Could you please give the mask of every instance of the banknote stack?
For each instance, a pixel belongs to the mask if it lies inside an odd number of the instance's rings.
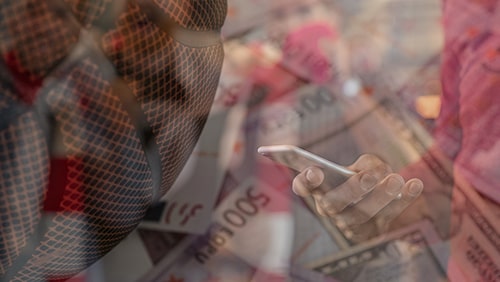
[[[421,113],[415,102],[423,97],[440,95],[439,75],[440,53],[442,45],[440,0],[379,0],[361,1],[339,0],[289,0],[285,1],[229,0],[228,18],[223,30],[226,56],[219,88],[209,120],[189,161],[171,191],[150,210],[136,232],[103,261],[106,274],[113,281],[428,281],[500,281],[500,217],[465,179],[453,174],[449,159],[427,150],[432,146],[434,119]],[[343,165],[351,164],[361,153],[377,154],[397,172],[424,171],[426,187],[421,199],[399,217],[383,234],[361,240],[353,240],[328,219],[317,215],[311,203],[293,194],[291,188],[295,173],[258,155],[258,146],[291,143]],[[145,259],[126,270],[124,259],[131,251]]]

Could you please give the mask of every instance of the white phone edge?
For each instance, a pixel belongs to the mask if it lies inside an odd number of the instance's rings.
[[[288,152],[292,151],[316,163],[317,163],[325,168],[331,169],[335,171],[344,176],[349,177],[356,173],[343,166],[330,161],[325,159],[310,152],[299,147],[292,145],[269,145],[267,146],[260,146],[257,150],[259,154],[264,155],[268,153],[279,152]]]

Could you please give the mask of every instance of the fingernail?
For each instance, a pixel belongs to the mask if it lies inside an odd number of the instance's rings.
[[[409,187],[408,190],[409,195],[414,197],[419,195],[423,189],[423,187],[422,183],[418,182],[412,182]]]
[[[397,177],[389,177],[386,184],[386,192],[391,195],[395,196],[399,194],[402,187],[404,183],[401,178]]]
[[[319,175],[310,169],[306,171],[306,177],[307,181],[308,181],[312,184],[317,184],[322,181],[321,180]]]
[[[371,189],[377,182],[377,180],[374,176],[367,174],[363,174],[360,179],[360,188],[365,191],[367,191]]]

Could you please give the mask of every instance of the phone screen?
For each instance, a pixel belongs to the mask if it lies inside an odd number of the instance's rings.
[[[304,170],[308,167],[315,166],[323,169],[325,173],[325,182],[329,183],[330,185],[335,186],[343,182],[349,177],[356,173],[345,167],[322,158],[312,153],[298,147],[290,145],[275,145],[273,146],[265,146],[259,147],[258,152],[262,155],[276,162],[286,166],[297,172],[300,172]]]

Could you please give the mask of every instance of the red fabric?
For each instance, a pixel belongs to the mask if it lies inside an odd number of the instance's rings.
[[[86,280],[86,279],[85,275],[78,275],[68,279],[48,279],[47,282],[85,282]]]
[[[4,60],[9,71],[12,76],[14,86],[16,89],[20,99],[24,102],[29,105],[33,104],[36,98],[38,91],[42,84],[43,80],[35,77],[23,69],[18,60],[13,50],[4,55]]]
[[[43,210],[49,212],[58,212],[62,211],[61,205],[60,205],[63,198],[64,192],[67,185],[67,177],[68,170],[67,165],[68,162],[66,158],[54,158],[50,160],[50,166],[49,183],[47,188],[46,197],[44,203]]]
[[[66,158],[52,158],[50,162],[50,169],[49,180],[44,203],[43,210],[47,212],[60,212],[64,211],[79,212],[83,212],[85,204],[84,199],[84,195],[81,189],[81,175],[79,172],[82,168],[82,161],[77,159],[70,160]]]

